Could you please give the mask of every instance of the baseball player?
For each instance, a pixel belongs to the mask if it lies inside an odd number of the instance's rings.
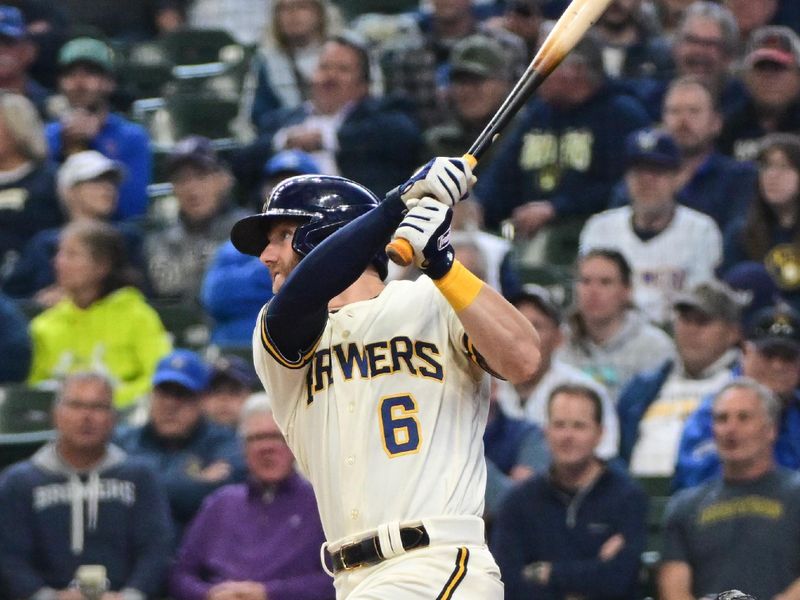
[[[272,191],[262,214],[247,217],[233,226],[232,241],[241,252],[259,256],[272,275],[275,297],[261,310],[252,339],[256,370],[273,403],[274,414],[301,467],[314,487],[327,540],[321,558],[332,572],[339,600],[503,599],[499,571],[484,542],[482,514],[486,473],[481,439],[488,412],[486,370],[516,381],[530,377],[538,363],[537,335],[530,323],[499,295],[454,259],[448,236],[453,203],[466,196],[474,180],[469,165],[461,159],[436,158],[380,202],[369,190],[351,180],[330,176],[291,177]],[[417,280],[383,283],[388,262],[382,248],[396,230],[414,247],[416,264],[426,273]]]

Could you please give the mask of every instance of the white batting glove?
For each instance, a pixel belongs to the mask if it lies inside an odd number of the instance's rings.
[[[466,197],[477,179],[473,174],[469,164],[464,158],[446,157],[435,157],[415,173],[401,188],[401,199],[408,205],[410,200],[416,200],[427,196],[432,197],[447,206],[451,206]]]
[[[413,248],[415,265],[432,278],[438,279],[444,276],[449,271],[453,264],[454,254],[450,241],[452,209],[432,197],[425,197],[414,202],[395,232],[395,237],[405,238]]]

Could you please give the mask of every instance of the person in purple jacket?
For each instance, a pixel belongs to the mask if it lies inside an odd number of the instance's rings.
[[[319,549],[325,540],[312,487],[294,470],[294,458],[281,433],[265,400],[255,396],[243,408],[239,431],[244,444],[248,475],[247,483],[224,486],[207,498],[186,531],[169,578],[169,590],[172,600],[223,600],[234,597],[239,600],[332,600],[335,596],[332,578],[323,569],[319,559]]]

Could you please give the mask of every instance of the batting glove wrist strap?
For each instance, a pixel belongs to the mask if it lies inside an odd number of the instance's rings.
[[[484,282],[472,273],[458,261],[454,260],[451,268],[441,279],[434,279],[434,283],[456,312],[458,312],[470,306],[484,286]]]
[[[406,183],[401,186],[401,198],[407,205],[411,201],[427,196],[431,197],[448,206],[452,206],[457,202],[465,198],[476,179],[468,162],[462,158],[455,158],[437,157],[426,164],[415,173]]]
[[[454,257],[454,252],[450,242],[450,227],[452,216],[452,210],[432,197],[426,197],[409,204],[409,209],[396,231],[395,235],[408,241],[414,251],[414,264],[431,278],[436,279],[443,277],[451,268]]]

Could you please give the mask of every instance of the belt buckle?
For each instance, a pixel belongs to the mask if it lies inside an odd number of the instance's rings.
[[[359,545],[359,542],[353,542],[342,545],[337,552],[342,566],[342,570],[347,571],[353,570],[362,565],[360,564],[352,565],[348,565],[345,556],[345,551],[352,547],[355,547]]]

